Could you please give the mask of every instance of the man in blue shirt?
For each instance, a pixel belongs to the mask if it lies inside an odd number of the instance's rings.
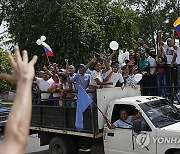
[[[126,109],[124,108],[123,107],[120,111],[120,119],[119,119],[113,123],[113,124],[109,122],[109,121],[105,116],[104,118],[106,121],[107,125],[109,129],[122,128],[132,128],[133,124],[133,121],[140,117],[141,116],[141,112],[139,112],[135,115],[131,116],[128,116],[128,113]]]
[[[86,65],[82,64],[79,64],[78,67],[78,73],[74,74],[73,76],[69,76],[68,79],[69,82],[75,82],[77,86],[78,85],[79,85],[84,89],[88,88],[89,84],[90,76],[90,74],[86,74],[85,71],[86,73]]]

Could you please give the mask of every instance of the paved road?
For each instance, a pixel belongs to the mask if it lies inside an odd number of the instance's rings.
[[[38,138],[37,134],[32,134],[34,135],[29,136],[29,143],[26,149],[26,154],[48,154],[49,152],[48,148],[50,147],[46,146],[40,146],[39,138]]]
[[[39,140],[37,136],[37,134],[35,134],[30,136],[29,137],[29,142],[26,149],[25,154],[49,154],[48,146],[42,146],[42,148],[39,144]],[[0,142],[1,144],[4,136],[1,132],[0,137]]]
[[[40,145],[39,139],[37,135],[38,134],[32,134],[34,135],[30,135],[29,138],[29,142],[26,149],[25,154],[49,154],[49,149],[48,151],[49,146],[40,146],[39,143]],[[2,141],[3,137],[4,137],[2,133],[0,135],[0,144]],[[79,154],[88,154],[91,152],[84,152],[80,151]]]

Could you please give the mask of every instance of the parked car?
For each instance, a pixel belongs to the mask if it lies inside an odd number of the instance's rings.
[[[3,106],[0,102],[0,128],[3,133],[4,131],[4,129],[8,118],[9,112],[10,114],[10,109],[5,107],[3,107]]]

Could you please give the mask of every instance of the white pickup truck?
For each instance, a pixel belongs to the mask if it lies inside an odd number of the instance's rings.
[[[119,112],[121,108],[127,108],[129,115],[133,115],[138,110],[143,114],[134,123],[133,129],[127,129],[121,128],[109,129],[103,118],[101,113],[97,109],[95,105],[88,108],[84,115],[84,129],[82,132],[78,132],[74,125],[75,123],[76,107],[60,107],[40,105],[34,105],[33,110],[31,126],[31,131],[38,134],[41,145],[49,145],[50,154],[73,154],[78,153],[78,148],[91,148],[91,153],[94,154],[162,154],[180,154],[180,110],[168,102],[168,100],[159,97],[141,96],[139,86],[136,90],[130,87],[125,87],[125,89],[117,88],[98,89],[96,92],[96,96],[95,101],[97,105],[112,123],[119,119]]]

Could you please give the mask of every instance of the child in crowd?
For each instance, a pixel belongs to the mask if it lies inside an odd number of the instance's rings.
[[[131,71],[128,66],[129,65],[126,65],[122,67],[122,71],[123,71],[122,75],[124,80],[124,85],[127,86],[131,86],[133,88],[137,88],[134,86],[138,83],[134,80],[134,78],[135,73],[137,73],[137,67],[133,67],[133,70]]]

